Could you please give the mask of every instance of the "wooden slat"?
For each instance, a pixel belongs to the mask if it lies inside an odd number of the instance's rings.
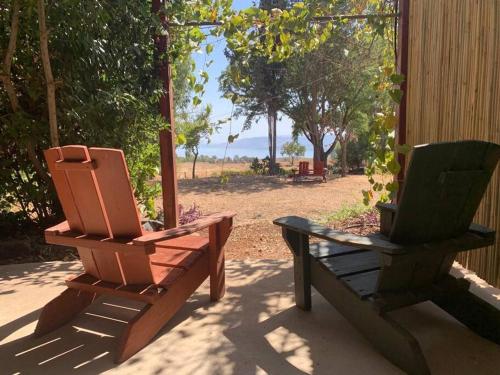
[[[78,247],[79,246],[86,247],[98,250],[103,250],[109,252],[123,252],[141,254],[148,254],[154,252],[154,248],[138,245],[134,245],[131,239],[113,239],[96,236],[87,236],[72,232],[68,232],[58,235],[45,234],[46,243]]]
[[[358,252],[363,250],[350,246],[337,244],[333,242],[326,241],[322,241],[317,243],[311,243],[309,246],[310,255],[316,259],[340,255],[348,253]]]
[[[187,269],[194,264],[201,254],[201,252],[197,251],[182,250],[163,248],[157,248],[156,253],[151,255],[150,258],[152,264],[157,265]]]
[[[165,288],[169,288],[172,285],[182,276],[186,273],[186,270],[180,268],[168,267],[151,264],[151,270],[153,274],[154,283]],[[205,256],[201,256],[198,260],[201,260]],[[195,262],[196,265],[199,262]]]
[[[77,248],[80,260],[81,261],[86,273],[87,273],[97,278],[101,278],[100,274],[93,256],[93,249],[79,246]]]
[[[96,186],[95,179],[92,171],[86,170],[71,170],[65,172],[76,205],[77,205],[85,230],[85,234],[101,235],[106,236],[110,236],[109,226],[105,217],[102,206],[102,200]],[[64,161],[76,162],[79,161],[83,162],[91,160],[86,146],[64,146],[61,150]]]
[[[62,159],[60,148],[52,148],[44,151],[44,155],[47,162],[47,165],[53,181],[57,194],[70,229],[80,233],[84,233],[84,227],[74,199],[67,179],[64,171],[60,171],[55,168],[55,164]]]
[[[89,148],[89,154],[91,159],[95,161],[97,167],[94,172],[98,187],[102,198],[112,237],[138,237],[142,235],[142,230],[135,200],[124,156],[121,150],[98,148]]]
[[[154,245],[158,248],[164,248],[184,250],[199,251],[203,251],[208,247],[209,241],[207,237],[188,235],[179,237],[167,240],[156,242]]]
[[[372,295],[376,292],[376,287],[378,278],[381,271],[377,270],[346,276],[339,279],[346,285],[362,299],[366,299]]]
[[[318,261],[339,278],[348,275],[370,271],[380,268],[379,257],[377,253],[370,251],[364,251],[362,252],[340,255],[319,259]]]
[[[126,286],[116,283],[105,282],[87,274],[83,274],[66,281],[67,286],[70,288],[99,294],[110,295],[131,299],[148,303],[154,303],[166,290],[160,290],[156,288],[152,288],[148,285],[142,285]]]

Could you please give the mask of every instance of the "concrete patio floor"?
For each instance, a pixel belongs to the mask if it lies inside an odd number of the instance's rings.
[[[65,278],[80,271],[80,263],[68,262],[36,263],[4,266],[0,267],[0,374],[94,374],[104,372],[111,374],[352,374],[402,374],[400,370],[386,360],[317,293],[313,294],[313,310],[305,313],[294,307],[292,263],[288,261],[227,261],[227,294],[219,303],[209,303],[207,282],[195,293],[185,306],[160,333],[151,344],[126,362],[118,366],[113,363],[115,341],[127,322],[141,305],[115,298],[101,298],[66,326],[38,339],[31,337],[41,307],[64,289]],[[479,337],[430,303],[424,303],[413,307],[400,310],[393,315],[418,338],[433,374],[499,374],[500,362],[500,347]],[[476,279],[475,291],[500,307],[500,291]],[[455,268],[454,273],[467,273],[463,269]]]

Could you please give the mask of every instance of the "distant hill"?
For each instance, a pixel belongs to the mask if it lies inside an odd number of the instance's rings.
[[[239,138],[233,143],[228,145],[226,156],[234,157],[235,155],[257,157],[262,158],[268,155],[268,137],[250,137],[248,138]],[[226,143],[219,142],[221,143],[213,143],[202,145],[200,147],[200,154],[210,156],[214,155],[218,157],[223,157],[226,147]],[[312,157],[313,153],[313,149],[311,143],[302,135],[298,140],[300,144],[304,145],[306,148],[306,157]],[[292,136],[277,136],[277,156],[281,157],[280,151],[283,144],[292,140]]]

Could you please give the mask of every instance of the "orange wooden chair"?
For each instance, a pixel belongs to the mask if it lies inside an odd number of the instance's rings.
[[[313,179],[320,176],[323,182],[327,182],[326,175],[326,163],[318,160],[314,160],[313,169],[309,169],[309,162],[305,161],[299,162],[299,168],[292,176],[293,180],[297,182],[298,181],[305,181]]]
[[[231,232],[234,213],[228,212],[208,216],[189,224],[158,232],[143,232],[122,150],[76,146],[67,146],[45,150],[45,157],[60,201],[67,220],[45,231],[45,238],[48,243],[77,247],[85,272],[67,281],[68,288],[43,308],[34,335],[43,335],[65,324],[90,304],[100,295],[114,295],[144,302],[145,306],[128,324],[120,339],[115,359],[117,363],[124,361],[143,348],[182,306],[206,278],[210,275],[210,296],[212,301],[220,300],[225,290],[224,259],[223,247]],[[191,235],[208,227],[208,237]]]

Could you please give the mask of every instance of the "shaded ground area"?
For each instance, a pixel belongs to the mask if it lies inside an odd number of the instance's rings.
[[[95,374],[105,372],[111,374],[232,374],[243,375],[266,374],[316,375],[343,374],[397,375],[403,373],[375,351],[367,341],[332,307],[318,294],[313,291],[313,307],[311,312],[304,312],[294,306],[292,265],[290,261],[263,260],[247,261],[232,260],[227,263],[227,294],[219,303],[209,303],[207,282],[190,298],[188,302],[162,330],[149,346],[118,367],[112,362],[117,341],[126,324],[142,305],[118,298],[102,297],[67,325],[38,339],[31,337],[41,307],[64,289],[64,281],[68,276],[82,270],[78,262],[55,262],[0,266],[0,357],[2,365],[1,374]],[[477,336],[431,303],[424,303],[390,314],[418,339],[433,375],[497,374],[500,363],[500,347]],[[500,308],[499,290],[486,285],[473,284],[473,289]],[[455,267],[453,274],[468,273],[460,267]]]
[[[344,207],[360,202],[362,196],[361,191],[370,187],[365,175],[352,175],[345,178],[330,178],[327,183],[316,182],[294,183],[276,177],[254,176],[232,176],[226,184],[221,184],[218,178],[179,181],[179,195],[180,203],[187,207],[194,203],[200,206],[201,210],[206,213],[215,211],[230,210],[239,213],[235,219],[235,228],[226,247],[226,252],[229,259],[261,258],[272,259],[283,259],[290,258],[289,252],[282,240],[280,229],[272,224],[272,220],[280,216],[295,215],[303,216],[322,221],[334,212]]]

